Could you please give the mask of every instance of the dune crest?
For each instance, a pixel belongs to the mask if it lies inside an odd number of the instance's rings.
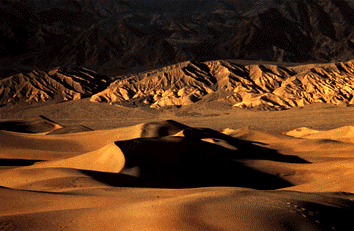
[[[27,120],[20,120],[8,121],[0,122],[0,130],[12,131],[16,132],[25,133],[48,133],[53,132],[56,130],[64,128],[65,127],[43,116],[39,116],[38,118],[33,118],[26,121]]]
[[[303,127],[301,128],[297,128],[293,130],[286,132],[285,133],[286,135],[296,137],[303,138],[307,138],[316,133],[320,132],[320,131],[312,129],[306,128],[307,127]]]
[[[293,130],[288,132],[286,132],[286,135],[303,138],[310,139],[325,139],[339,141],[343,142],[354,143],[354,127],[352,126],[346,126],[342,127],[325,131],[319,131],[306,128],[302,128]]]
[[[97,150],[66,159],[45,162],[43,163],[38,163],[33,166],[35,168],[70,168],[75,169],[95,171],[116,173],[120,172],[123,168],[125,164],[125,160],[124,155],[118,146],[117,146],[112,143],[101,148]]]

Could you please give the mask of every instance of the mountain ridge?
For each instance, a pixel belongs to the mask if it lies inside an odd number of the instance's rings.
[[[12,105],[20,103],[25,103],[29,104],[51,100],[60,100],[65,101],[70,100],[74,100],[88,97],[97,92],[104,89],[109,83],[109,78],[105,76],[96,73],[90,70],[82,68],[76,69],[60,68],[56,68],[49,71],[38,70],[34,70],[30,72],[20,73],[14,75],[0,80],[0,106]]]
[[[2,106],[24,103],[29,104],[53,100],[63,101],[89,98],[93,102],[130,107],[148,107],[157,109],[168,106],[182,106],[213,101],[221,102],[234,107],[259,110],[283,110],[315,103],[327,103],[348,106],[354,104],[354,61],[321,64],[287,65],[277,65],[265,63],[253,64],[247,64],[233,60],[218,60],[205,62],[189,61],[183,62],[153,70],[133,74],[111,77],[83,68],[56,68],[49,70],[35,70],[16,74],[0,80],[0,102]]]
[[[166,106],[179,106],[192,104],[197,102],[208,95],[218,93],[218,101],[226,102],[235,107],[265,110],[282,110],[314,103],[329,103],[337,105],[350,105],[354,103],[353,95],[354,91],[352,78],[354,70],[354,61],[328,64],[316,64],[288,67],[267,64],[257,65],[243,65],[221,60],[220,61],[196,62],[185,62],[153,71],[138,74],[112,82],[105,90],[91,96],[91,102],[104,102],[129,106],[136,105],[146,105],[153,108],[158,108]]]
[[[151,69],[189,60],[202,61],[225,59],[241,59],[292,62],[317,62],[348,61],[354,59],[354,11],[347,2],[330,0],[322,1],[303,0],[293,1],[288,0],[271,2],[261,5],[259,1],[243,2],[210,1],[198,3],[199,5],[191,6],[192,2],[185,1],[173,3],[163,11],[151,5],[129,1],[104,1],[84,0],[66,1],[62,0],[52,1],[45,1],[41,4],[31,1],[5,0],[0,2],[0,69],[4,71],[14,70],[18,66],[27,66],[37,68],[52,68],[59,66],[70,68],[84,67],[106,75],[119,75],[142,69]],[[253,14],[244,15],[253,7],[260,9]],[[183,7],[190,10],[183,13],[178,7]],[[135,45],[139,43],[145,44],[143,48]],[[123,38],[118,37],[121,33],[127,35]],[[14,60],[9,65],[8,59]],[[124,33],[118,28],[124,29]]]

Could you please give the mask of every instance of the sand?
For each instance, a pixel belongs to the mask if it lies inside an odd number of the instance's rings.
[[[86,101],[80,101],[54,105],[46,104],[29,108],[16,114],[13,108],[2,109],[0,127],[0,230],[7,230],[317,230],[349,230],[354,212],[354,122],[349,116],[354,108],[335,107],[328,105],[315,105],[278,112],[265,112],[230,109],[221,105],[198,105],[192,109],[186,107],[156,111],[132,108],[120,108],[107,105],[99,105]]]

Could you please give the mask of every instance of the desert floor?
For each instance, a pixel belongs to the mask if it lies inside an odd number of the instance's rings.
[[[27,106],[19,105],[0,108],[0,230],[7,230],[321,230],[351,230],[354,208],[354,107],[342,107],[325,104],[316,104],[283,111],[254,111],[231,108],[227,105],[214,101],[198,103],[192,106],[154,110],[147,108],[129,108],[91,102],[85,99],[66,102],[49,102]]]

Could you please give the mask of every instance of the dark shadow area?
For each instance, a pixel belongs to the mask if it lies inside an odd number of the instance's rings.
[[[131,187],[185,188],[203,187],[216,186],[226,186],[245,187],[257,189],[274,189],[292,186],[290,183],[276,176],[262,172],[244,165],[240,160],[251,159],[271,160],[275,161],[295,163],[306,163],[306,161],[298,157],[282,155],[271,149],[268,149],[249,142],[236,139],[210,129],[197,129],[187,128],[184,132],[185,137],[175,137],[169,136],[165,137],[145,138],[140,138],[131,140],[114,142],[124,153],[126,160],[125,168],[138,168],[140,173],[136,176],[130,176],[119,173],[118,174],[87,171],[83,172],[97,180],[112,186]],[[218,145],[200,140],[203,138],[209,138],[222,139],[237,148],[238,150],[229,149]]]
[[[118,173],[113,173],[101,172],[86,170],[81,170],[82,173],[86,175],[91,177],[96,180],[111,186],[118,187],[147,187],[142,180],[136,177],[124,174]]]
[[[252,142],[238,139],[224,134],[208,128],[189,128],[182,131],[186,139],[195,140],[199,140],[207,138],[218,139],[223,140],[230,144],[238,149],[238,151],[232,151],[228,154],[228,158],[247,159],[256,159],[276,161],[280,162],[293,163],[311,163],[297,156],[288,155],[280,154],[275,150],[260,146],[255,144],[265,145],[264,143],[256,142]]]
[[[52,131],[54,127],[52,125],[45,123],[44,123],[41,121],[7,121],[5,122],[0,122],[0,130],[4,130],[9,131],[24,133],[38,133]]]
[[[167,121],[159,122],[154,122],[146,123],[142,129],[142,132],[141,137],[147,138],[150,137],[160,137],[172,135],[177,133],[185,129],[191,128],[185,125],[172,120],[165,120]]]
[[[0,166],[29,166],[34,164],[34,163],[42,161],[43,160],[34,160],[18,159],[0,159]]]
[[[42,133],[47,132],[47,135],[65,134],[72,133],[77,133],[82,132],[92,131],[94,130],[83,125],[65,126],[60,125],[54,121],[42,115],[41,114],[38,118],[34,118],[26,120],[17,120],[0,122],[0,130],[4,130],[9,131],[23,133]]]
[[[9,131],[24,133],[35,133],[50,132],[54,130],[56,125],[58,125],[57,123],[41,115],[37,118],[30,119],[26,120],[16,120],[10,121],[0,122],[0,130],[4,130]]]

